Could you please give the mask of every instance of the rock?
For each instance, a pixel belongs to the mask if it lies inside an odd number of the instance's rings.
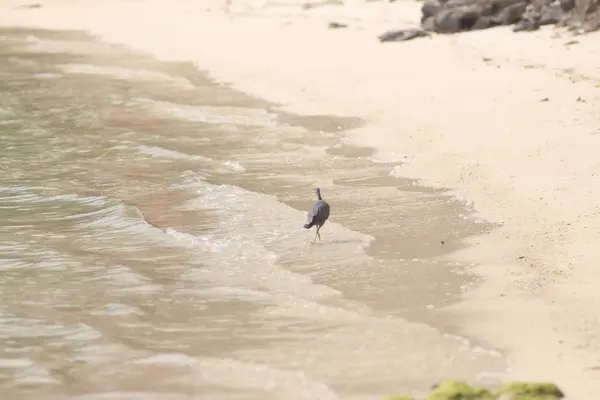
[[[496,15],[500,12],[506,8],[519,3],[523,2],[525,0],[495,0],[487,1],[483,0],[485,1],[481,1],[482,5],[485,9],[488,14],[485,15]]]
[[[382,42],[401,41],[405,41],[413,39],[419,37],[430,36],[424,29],[402,29],[404,30],[388,31],[379,36],[378,39]]]
[[[422,21],[432,16],[434,16],[441,10],[442,6],[442,5],[439,1],[435,0],[429,0],[424,3],[421,8],[422,17],[421,20]]]
[[[527,3],[523,1],[509,6],[505,8],[496,15],[493,19],[494,22],[499,25],[510,25],[520,21],[527,7]]]
[[[515,24],[513,28],[513,32],[519,32],[534,31],[539,29],[540,27],[539,21],[523,20],[521,20]]]
[[[472,6],[477,4],[475,0],[447,0],[443,5],[444,10],[445,9],[454,9]]]
[[[441,10],[435,17],[435,26],[434,30],[439,33],[452,33],[469,30],[475,25],[480,16],[480,10],[474,6],[470,6],[468,7],[458,7]]]
[[[490,28],[497,25],[508,25],[520,21],[528,0],[447,0],[443,2],[440,0],[429,0],[421,7],[421,27],[427,31],[432,31],[440,33],[454,33],[464,31]]]
[[[308,10],[320,7],[322,7],[330,5],[343,5],[343,2],[340,0],[322,0],[320,1],[314,1],[310,2],[310,1],[306,2],[302,5],[302,9],[304,10]]]
[[[435,17],[433,16],[428,18],[424,21],[422,21],[421,26],[421,27],[424,31],[431,32],[435,32]]]
[[[498,391],[494,392],[481,388],[475,388],[463,382],[452,381],[449,381],[433,386],[426,400],[560,400],[564,395],[557,386],[551,383],[531,383],[515,382],[503,385]],[[385,400],[411,400],[411,397],[389,397]]]
[[[22,5],[17,8],[30,9],[37,9],[42,7],[42,5],[38,3],[35,3],[33,4]]]
[[[424,0],[421,9],[421,32],[434,32],[444,34],[448,34],[466,31],[490,28],[496,26],[513,25],[513,31],[534,31],[545,25],[551,25],[564,26],[568,29],[580,32],[590,32],[600,29],[600,11],[598,7],[599,0]],[[392,36],[387,33],[383,35],[383,41],[408,40],[422,35],[408,31]]]
[[[587,33],[594,32],[600,29],[600,20],[596,19],[591,19],[593,20],[587,21],[584,23],[582,28],[584,33]]]
[[[503,385],[497,392],[500,395],[514,395],[517,399],[526,396],[533,399],[538,398],[551,400],[554,399],[560,399],[564,397],[563,393],[555,384],[543,382],[539,383],[532,383],[514,382]]]
[[[568,15],[561,7],[560,3],[554,3],[542,7],[540,14],[539,24],[543,26],[544,25],[556,24],[563,21]]]
[[[455,381],[448,381],[439,385],[427,396],[426,400],[450,400],[454,399],[475,400],[492,400],[494,395],[485,389],[476,389],[464,383]]]
[[[500,395],[496,400],[519,400],[517,396],[516,395],[508,394],[502,394],[504,395]]]
[[[489,28],[495,25],[491,18],[484,16],[480,16],[477,20],[475,24],[473,25],[472,30],[476,30],[485,29]]]
[[[526,31],[532,31],[536,30],[540,28],[540,22],[541,14],[538,10],[537,7],[532,4],[529,4],[522,15],[521,20],[517,22],[513,28],[513,32]]]
[[[349,25],[346,24],[334,22],[330,22],[328,26],[329,29],[336,29],[341,28],[345,28]]]
[[[559,2],[560,6],[563,11],[568,12],[572,10],[575,6],[575,0],[559,0]]]

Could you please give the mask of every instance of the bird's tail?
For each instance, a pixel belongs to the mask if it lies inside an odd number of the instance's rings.
[[[314,223],[312,222],[310,223],[308,223],[302,226],[306,229],[309,229],[313,227],[314,225]]]

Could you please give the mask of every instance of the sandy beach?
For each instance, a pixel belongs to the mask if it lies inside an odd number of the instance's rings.
[[[279,105],[281,110],[301,114],[322,114],[362,118],[369,123],[348,133],[347,144],[375,147],[379,160],[403,163],[395,172],[404,177],[418,179],[421,184],[450,189],[476,211],[478,218],[498,225],[491,233],[473,238],[471,246],[452,255],[453,259],[472,265],[471,271],[484,278],[483,284],[464,294],[463,301],[447,309],[456,316],[456,331],[508,354],[510,379],[556,381],[574,400],[600,398],[600,328],[598,287],[600,250],[595,242],[600,228],[600,192],[597,149],[600,133],[596,120],[600,113],[600,33],[575,37],[550,27],[534,33],[514,33],[507,28],[427,38],[401,43],[379,43],[376,36],[388,29],[417,25],[420,3],[406,0],[391,3],[355,1],[345,5],[326,5],[304,10],[303,2],[226,0],[120,1],[61,0],[44,2],[42,8],[19,8],[23,1],[0,1],[0,25],[85,30],[108,42],[122,44],[165,60],[192,61],[217,81]],[[327,29],[331,21],[347,23],[346,29]]]

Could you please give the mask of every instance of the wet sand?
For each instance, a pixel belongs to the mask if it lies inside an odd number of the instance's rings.
[[[223,14],[223,2],[209,2],[200,6],[187,0],[165,5],[155,1],[135,3],[113,1],[95,7],[89,2],[57,2],[37,10],[6,10],[0,21],[4,24],[86,29],[113,43],[123,43],[167,60],[191,60],[217,80],[274,103],[287,112],[361,118],[367,125],[347,132],[347,146],[357,146],[363,156],[372,150],[380,161],[402,164],[397,174],[433,187],[452,188],[452,193],[472,204],[480,217],[498,227],[469,241],[473,245],[452,254],[452,259],[475,266],[469,270],[485,278],[485,283],[466,293],[461,303],[446,307],[452,317],[435,320],[490,347],[503,349],[509,357],[510,378],[555,380],[576,398],[596,398],[600,393],[596,371],[591,370],[598,362],[597,280],[595,235],[598,231],[596,131],[598,63],[597,34],[580,38],[578,46],[564,46],[570,37],[554,39],[550,30],[520,36],[501,29],[381,46],[375,35],[394,24],[417,20],[418,4],[405,2],[321,8],[307,14],[298,4],[287,7],[246,7],[235,0],[229,14]],[[453,219],[429,218],[421,238],[409,233],[413,251],[431,251],[431,255],[448,256],[440,248],[440,233],[454,230]],[[368,215],[359,213],[369,201],[354,198],[349,188],[330,193],[349,224],[361,225]],[[391,232],[401,236],[402,229],[371,226],[381,236],[372,249],[386,255],[392,245]],[[311,181],[284,201],[301,209],[304,190],[315,183]],[[410,214],[398,204],[398,211],[381,216],[399,218],[389,225],[400,227]],[[330,31],[325,27],[330,19],[349,20],[350,29]],[[395,196],[376,179],[370,181],[387,203]],[[414,274],[411,287],[424,285],[434,275]],[[437,291],[430,289],[422,301],[443,303]],[[351,177],[330,175],[329,182],[352,182]]]

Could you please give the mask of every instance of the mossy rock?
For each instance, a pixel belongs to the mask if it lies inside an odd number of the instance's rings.
[[[439,385],[427,396],[426,400],[493,400],[494,396],[488,390],[480,388],[474,388],[467,384],[462,382],[452,381],[448,381]]]
[[[498,396],[503,395],[511,395],[519,400],[555,400],[563,398],[564,396],[563,392],[554,384],[545,382],[534,383],[512,382],[503,385],[497,392]]]
[[[465,383],[456,381],[448,381],[439,385],[432,390],[426,398],[426,400],[557,400],[561,399],[565,396],[560,389],[554,384],[545,382],[537,383],[533,383],[515,382],[504,384],[499,390],[494,393],[482,388],[474,388]],[[414,400],[409,396],[392,396],[384,400]]]

